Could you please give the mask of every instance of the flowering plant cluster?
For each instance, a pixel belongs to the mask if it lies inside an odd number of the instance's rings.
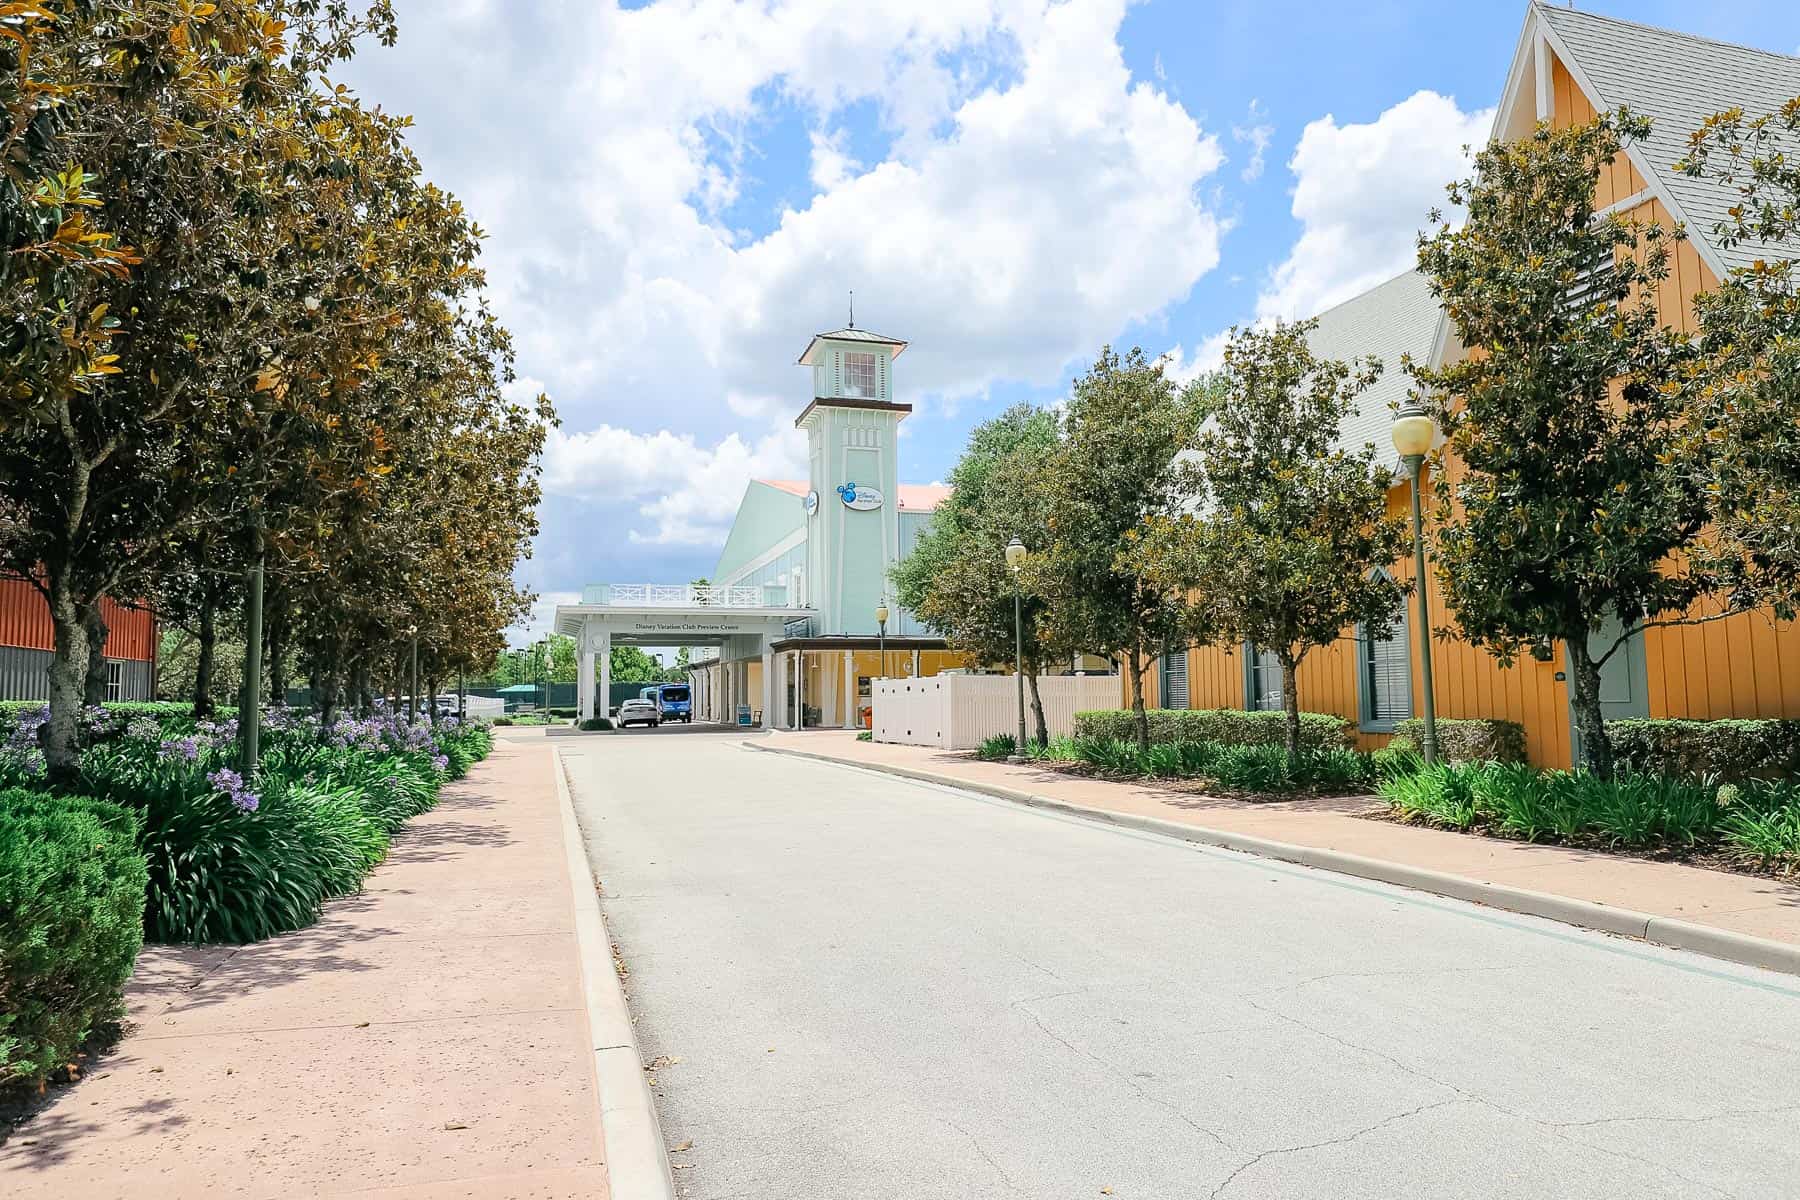
[[[228,768],[219,768],[206,776],[207,781],[221,793],[226,795],[239,810],[245,812],[255,812],[259,806],[260,800],[257,794],[249,789],[241,775],[237,772]]]

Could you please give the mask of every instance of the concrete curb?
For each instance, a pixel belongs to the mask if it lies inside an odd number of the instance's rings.
[[[561,750],[552,749],[574,907],[577,945],[583,976],[583,989],[593,1046],[605,1160],[612,1200],[673,1200],[675,1193],[671,1168],[654,1101],[636,1042],[634,1028],[617,974],[594,879],[574,811]]]
[[[1001,786],[900,766],[855,761],[817,753],[745,742],[750,749],[871,771],[970,792],[1103,823],[1396,885],[1515,913],[1539,917],[1781,973],[1800,975],[1800,946],[1681,920],[1569,897],[1538,892],[1352,854],[1150,817],[1094,808]]]

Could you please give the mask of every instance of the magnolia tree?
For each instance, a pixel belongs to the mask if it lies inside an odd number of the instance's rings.
[[[1005,547],[1015,536],[1031,551],[1049,543],[1044,492],[1059,439],[1055,413],[1021,404],[976,427],[950,478],[952,493],[934,512],[926,532],[892,574],[897,599],[927,625],[943,633],[948,644],[988,666],[1013,666],[1016,653],[1025,674],[1038,741],[1049,741],[1037,679],[1049,662],[1069,660],[1071,648],[1054,640],[1043,597],[1026,589],[1005,561]]]
[[[1182,499],[1176,458],[1195,438],[1198,408],[1191,391],[1185,392],[1166,376],[1163,361],[1151,361],[1136,347],[1122,357],[1107,346],[1087,372],[1075,381],[1064,419],[1064,438],[1044,463],[1037,486],[1047,541],[1034,551],[1021,575],[1026,589],[1046,601],[1041,635],[1055,646],[1074,647],[1123,659],[1129,673],[1140,748],[1149,746],[1149,728],[1143,693],[1143,672],[1154,653],[1182,636],[1185,608],[1179,593],[1140,573],[1129,554],[1147,519],[1175,512]]]
[[[1610,776],[1613,760],[1601,702],[1601,670],[1634,636],[1650,626],[1714,618],[1724,610],[1709,604],[1707,618],[1695,616],[1700,600],[1747,601],[1749,591],[1731,597],[1709,563],[1707,529],[1714,512],[1698,469],[1684,459],[1695,417],[1696,355],[1688,340],[1666,327],[1654,300],[1669,271],[1671,232],[1615,214],[1595,214],[1597,174],[1620,154],[1621,139],[1643,137],[1648,125],[1623,110],[1565,130],[1541,127],[1529,137],[1479,152],[1474,177],[1450,186],[1450,199],[1468,211],[1461,228],[1444,223],[1420,240],[1419,262],[1469,354],[1442,369],[1412,368],[1423,398],[1446,438],[1436,469],[1434,553],[1455,631],[1504,662],[1559,642],[1566,648],[1574,715],[1587,767]]]
[[[1195,454],[1183,464],[1189,510],[1152,517],[1130,558],[1159,589],[1181,595],[1194,614],[1188,624],[1228,650],[1247,643],[1272,653],[1280,664],[1288,751],[1299,753],[1301,732],[1297,670],[1310,651],[1333,643],[1357,625],[1380,637],[1391,627],[1402,595],[1382,572],[1399,557],[1408,543],[1400,520],[1387,514],[1386,498],[1394,474],[1376,461],[1375,447],[1339,445],[1340,426],[1381,370],[1379,360],[1351,363],[1316,358],[1307,344],[1315,321],[1233,331],[1221,369],[1207,390],[1206,423]]]
[[[1731,271],[1715,290],[1695,303],[1705,361],[1695,380],[1695,405],[1680,461],[1695,469],[1713,509],[1715,538],[1700,552],[1703,562],[1717,572],[1734,608],[1768,605],[1784,620],[1795,617],[1800,583],[1800,298],[1794,254],[1800,253],[1800,169],[1790,151],[1800,131],[1800,98],[1773,112],[1749,118],[1738,108],[1713,115],[1693,135],[1684,171],[1735,187],[1740,198],[1714,232],[1725,246],[1755,245],[1763,253],[1748,265]]]

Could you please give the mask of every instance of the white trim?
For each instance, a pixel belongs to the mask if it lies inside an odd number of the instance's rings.
[[[1536,115],[1538,122],[1552,118],[1554,109],[1553,72],[1548,42],[1540,28],[1533,37],[1535,53],[1534,72]],[[1535,13],[1533,24],[1542,24],[1535,21]]]
[[[1640,148],[1632,143],[1626,143],[1622,150],[1646,183],[1646,190],[1663,204],[1672,221],[1684,227],[1689,224],[1686,214],[1662,180],[1660,172],[1644,158]],[[1598,98],[1600,93],[1551,25],[1545,21],[1543,31],[1558,59],[1597,110],[1601,108]],[[1717,280],[1724,280],[1729,274],[1729,269],[1707,235],[1697,235],[1688,239],[1702,259],[1713,271]]]
[[[1647,187],[1635,193],[1598,210],[1593,214],[1595,218],[1604,218],[1625,212],[1642,205],[1655,198],[1650,189]]]

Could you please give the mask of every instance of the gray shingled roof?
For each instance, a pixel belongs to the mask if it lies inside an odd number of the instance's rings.
[[[1726,107],[1740,106],[1752,117],[1772,111],[1800,94],[1800,58],[1719,42],[1572,9],[1539,4],[1536,12],[1567,49],[1571,69],[1586,77],[1597,95],[1590,96],[1597,108],[1614,109],[1623,104],[1652,120],[1651,136],[1637,147],[1682,211],[1691,239],[1704,239],[1728,268],[1747,265],[1759,258],[1792,257],[1794,250],[1746,242],[1728,250],[1720,247],[1713,229],[1739,197],[1732,188],[1712,180],[1687,178],[1674,167],[1687,153],[1688,138],[1706,117]]]
[[[1376,445],[1378,462],[1393,466],[1397,461],[1392,447],[1390,427],[1394,408],[1404,401],[1411,383],[1400,362],[1405,353],[1422,364],[1430,361],[1441,312],[1424,276],[1414,269],[1321,313],[1308,344],[1317,358],[1347,361],[1373,355],[1383,362],[1382,376],[1359,397],[1357,409],[1344,420],[1338,445],[1353,450],[1368,442]]]
[[[893,357],[897,357],[909,345],[905,340],[887,337],[868,330],[850,326],[836,330],[815,334],[797,362],[807,364],[815,346],[822,340],[829,340],[868,343],[893,347]]]

